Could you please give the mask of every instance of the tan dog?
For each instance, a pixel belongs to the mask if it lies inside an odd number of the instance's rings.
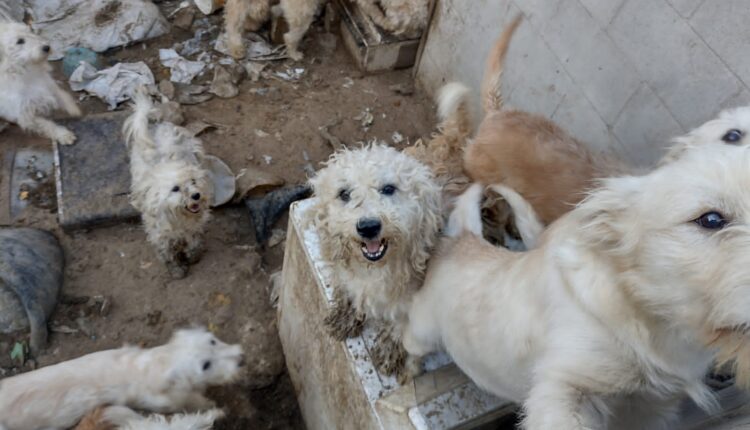
[[[482,187],[475,184],[462,197],[450,221],[447,235],[430,262],[424,285],[413,300],[403,341],[408,352],[419,356],[443,347],[466,374],[488,391],[524,405],[524,428],[531,430],[636,429],[669,429],[685,397],[710,410],[716,400],[702,379],[715,360],[736,360],[737,382],[750,387],[750,339],[748,335],[750,296],[750,146],[720,144],[727,128],[710,140],[718,144],[692,144],[681,148],[679,155],[646,175],[608,179],[577,207],[547,228],[535,250],[519,254],[491,246],[480,237],[479,203]]]
[[[482,90],[483,94],[482,102],[485,114],[473,141],[468,145],[464,159],[466,172],[473,181],[485,184],[503,183],[514,189],[529,201],[544,223],[548,224],[570,210],[586,196],[585,192],[592,187],[594,179],[623,172],[624,168],[614,157],[604,154],[595,154],[551,121],[540,116],[521,111],[503,109],[501,90],[501,78],[504,60],[513,34],[522,20],[519,15],[502,34],[491,51],[487,63]]]
[[[155,412],[168,413],[184,410],[201,410],[213,408],[214,404],[202,394],[208,386],[230,383],[238,377],[243,356],[241,346],[223,343],[210,333],[202,329],[178,330],[167,344],[149,349],[143,349],[131,346],[93,353],[79,358],[0,380],[0,430],[65,430],[75,425],[87,414],[102,405],[121,405]]]
[[[394,35],[410,38],[416,38],[420,36],[427,25],[429,16],[429,0],[357,0],[357,3],[364,12],[379,26],[388,32]]]

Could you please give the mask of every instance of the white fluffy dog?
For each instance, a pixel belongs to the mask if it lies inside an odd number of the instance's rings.
[[[336,303],[326,321],[334,338],[344,339],[358,334],[365,317],[384,323],[375,360],[380,372],[393,373],[402,370],[404,354],[399,342],[411,297],[421,285],[427,262],[441,227],[441,191],[428,167],[409,156],[384,145],[374,144],[361,149],[342,151],[334,154],[323,169],[311,180],[317,202],[311,213],[321,239],[321,246],[324,259],[333,263]]]
[[[79,358],[1,380],[0,385],[0,430],[63,430],[72,427],[86,414],[102,405],[121,405],[149,411],[165,413],[187,410],[200,410],[212,408],[214,404],[202,394],[208,386],[230,383],[238,377],[243,358],[241,346],[224,344],[208,331],[201,329],[178,330],[167,344],[149,350],[131,346],[89,354]]]
[[[134,112],[125,122],[123,129],[130,152],[131,178],[131,201],[134,207],[140,211],[149,242],[156,247],[159,257],[166,265],[171,275],[176,278],[183,278],[187,273],[188,265],[197,262],[202,252],[202,239],[204,228],[210,217],[210,203],[213,192],[213,186],[208,173],[202,165],[203,149],[200,140],[193,137],[188,130],[165,121],[149,129],[149,116],[153,110],[151,99],[145,92],[139,90],[135,96]]]
[[[415,295],[403,341],[408,353],[420,356],[442,347],[451,355],[459,367],[480,386],[497,395],[524,404],[526,429],[669,429],[685,396],[709,410],[717,403],[702,379],[714,361],[736,360],[737,381],[744,386],[750,385],[750,315],[750,147],[723,144],[721,138],[733,128],[747,129],[744,124],[733,124],[708,140],[715,143],[683,146],[670,161],[646,175],[608,179],[581,204],[549,227],[534,250],[518,254],[492,246],[481,238],[479,203],[482,188],[475,184],[463,195],[449,223],[448,234],[432,258],[423,288]]]
[[[5,20],[0,16],[0,81],[2,85],[0,92],[0,118],[19,125],[23,129],[39,134],[61,144],[73,144],[76,137],[71,131],[43,117],[57,109],[61,109],[72,116],[79,116],[81,113],[74,99],[57,85],[50,74],[51,69],[47,59],[50,47],[46,41],[32,32],[30,28],[24,24]]]
[[[413,38],[419,37],[427,25],[429,16],[429,0],[357,0],[357,2],[365,13],[379,26],[391,33],[398,36],[402,36]]]
[[[223,411],[219,409],[211,409],[203,412],[176,414],[168,418],[160,414],[153,414],[145,417],[129,408],[122,406],[99,407],[87,416],[73,430],[203,430],[208,430],[212,428],[215,421],[225,416]]]

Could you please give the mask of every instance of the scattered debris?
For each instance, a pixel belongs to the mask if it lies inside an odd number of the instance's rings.
[[[274,75],[286,81],[297,81],[303,76],[305,72],[305,68],[290,68],[280,72],[275,72]]]
[[[63,59],[62,66],[63,73],[68,79],[76,69],[77,69],[81,62],[87,63],[98,69],[101,67],[98,55],[92,50],[85,48],[75,47],[67,50]]]
[[[309,177],[311,177],[315,175],[315,170],[310,161],[311,161],[309,155],[306,150],[303,150],[303,157],[305,161],[305,164],[303,165],[303,169]]]
[[[259,198],[248,198],[244,199],[245,206],[248,208],[255,232],[256,243],[261,246],[265,246],[271,234],[271,229],[282,214],[286,212],[292,202],[306,198],[313,192],[309,185],[293,185],[272,191]]]
[[[236,203],[241,201],[248,197],[261,196],[284,185],[285,182],[283,178],[254,167],[249,167],[241,170],[235,178],[236,186],[236,191],[234,201]]]
[[[207,93],[208,87],[203,85],[181,84],[175,85],[176,93],[176,101],[181,104],[186,105],[193,105],[205,102],[213,98],[213,94]]]
[[[260,138],[264,138],[270,136],[270,134],[260,129],[255,129],[254,133],[255,133],[256,136]]]
[[[218,34],[220,29],[217,25],[212,25],[206,20],[200,20],[196,22],[197,29],[192,38],[176,44],[173,46],[181,55],[186,57],[191,56],[197,53],[200,53],[211,56],[207,52],[210,48],[210,43],[215,39]]]
[[[50,331],[54,333],[63,334],[77,334],[79,331],[79,329],[75,329],[70,327],[66,325],[53,325],[50,327]]]
[[[268,61],[279,60],[288,58],[286,51],[285,46],[281,45],[274,47],[261,36],[256,33],[249,32],[245,34],[244,43],[246,50],[245,58],[249,60],[264,61]],[[223,33],[217,37],[213,47],[215,51],[228,56],[230,55],[226,40],[226,34]]]
[[[264,160],[267,165],[270,165],[272,161],[272,157],[268,155],[264,155],[262,156]]]
[[[231,98],[236,96],[240,93],[235,81],[229,71],[223,66],[216,66],[214,69],[214,77],[209,89],[209,92],[216,95],[221,98]]]
[[[213,199],[211,203],[211,207],[217,207],[230,201],[236,192],[236,183],[234,174],[228,166],[220,158],[210,155],[205,155],[202,162],[208,171],[214,186]]]
[[[167,101],[156,105],[155,110],[155,120],[160,121],[165,121],[170,122],[174,124],[179,125],[183,124],[185,120],[183,115],[181,106],[179,103],[172,101]]]
[[[50,60],[60,60],[69,48],[76,47],[89,48],[96,52],[104,52],[113,47],[124,46],[140,41],[160,36],[169,32],[169,23],[161,14],[157,6],[149,0],[27,0],[33,29],[50,42],[51,48]]]
[[[268,240],[268,247],[270,248],[274,247],[283,242],[286,238],[286,232],[282,229],[276,229],[272,230],[270,238]]]
[[[252,82],[256,82],[260,79],[262,71],[267,65],[267,63],[263,63],[254,61],[247,61],[244,65],[244,67],[248,76]]]
[[[183,127],[190,131],[193,136],[198,136],[205,132],[209,130],[214,130],[218,128],[218,126],[214,124],[207,123],[201,120],[197,120],[189,123]]]
[[[193,0],[196,6],[202,13],[206,15],[210,15],[220,8],[225,4],[224,0]]]
[[[92,65],[84,62],[72,74],[69,81],[71,89],[75,91],[84,91],[101,99],[107,103],[110,110],[114,110],[119,103],[130,99],[136,88],[141,85],[154,85],[155,81],[152,72],[144,62],[130,63],[119,63],[109,68],[97,71]]]
[[[270,290],[269,296],[270,300],[270,304],[273,308],[277,308],[279,299],[279,296],[283,280],[282,275],[282,270],[278,270],[269,276]]]
[[[400,133],[398,131],[394,131],[394,132],[391,137],[392,142],[395,144],[399,144],[403,142],[404,140],[404,136]]]
[[[362,128],[366,131],[371,127],[374,122],[374,117],[371,112],[370,108],[365,108],[362,112],[352,119],[361,123]]]
[[[319,133],[328,143],[332,147],[334,151],[342,150],[348,148],[337,137],[333,135],[329,132],[329,128],[339,124],[342,121],[338,118],[337,118],[329,124],[319,127]]]
[[[352,88],[352,87],[354,84],[354,80],[350,77],[345,77],[344,82],[344,84],[342,84],[342,87],[348,89]]]
[[[194,78],[204,70],[207,65],[201,61],[190,61],[181,56],[173,49],[159,49],[159,58],[162,64],[170,69],[171,73],[170,81],[178,83],[190,84]]]
[[[168,99],[173,100],[175,95],[175,87],[173,83],[166,79],[162,79],[159,83],[157,88],[160,93]]]
[[[415,89],[414,88],[414,84],[411,82],[407,83],[396,84],[389,86],[390,90],[398,94],[408,96],[413,94]]]
[[[26,344],[22,342],[16,342],[10,354],[10,358],[14,361],[21,365],[26,362],[26,357],[28,353],[28,348]]]
[[[190,30],[191,27],[195,18],[195,11],[187,2],[182,2],[189,5],[185,7],[182,6],[175,11],[173,13],[170,17],[174,17],[172,21],[173,26],[183,30]]]

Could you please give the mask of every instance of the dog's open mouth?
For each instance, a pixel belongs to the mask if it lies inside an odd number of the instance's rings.
[[[381,259],[385,254],[388,248],[388,244],[386,239],[376,240],[365,239],[361,244],[361,250],[365,258],[370,261],[377,261]]]
[[[201,208],[199,204],[198,203],[194,203],[189,205],[188,205],[186,209],[190,212],[196,214],[200,212]]]

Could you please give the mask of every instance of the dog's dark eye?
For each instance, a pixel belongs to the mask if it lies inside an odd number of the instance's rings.
[[[174,186],[171,191],[174,192],[178,192],[180,191],[180,187],[178,186]]]
[[[25,43],[25,39],[24,38],[20,38],[17,40],[17,44],[20,45],[24,44]]]
[[[350,193],[350,191],[346,189],[343,189],[339,191],[338,196],[339,199],[344,202],[349,202],[351,198]]]
[[[195,185],[196,184],[196,180],[194,179],[192,179],[191,182],[192,185]]]
[[[394,185],[390,184],[386,184],[388,185],[383,186],[380,191],[383,195],[389,196],[393,195],[396,191],[397,189]]]
[[[742,138],[743,136],[743,132],[739,130],[735,129],[731,129],[720,139],[726,143],[735,143],[739,142]]]
[[[715,230],[721,229],[726,226],[728,222],[721,213],[717,212],[709,212],[702,215],[698,218],[693,221],[703,228]]]
[[[203,371],[207,371],[211,366],[211,361],[205,361],[203,364]]]

